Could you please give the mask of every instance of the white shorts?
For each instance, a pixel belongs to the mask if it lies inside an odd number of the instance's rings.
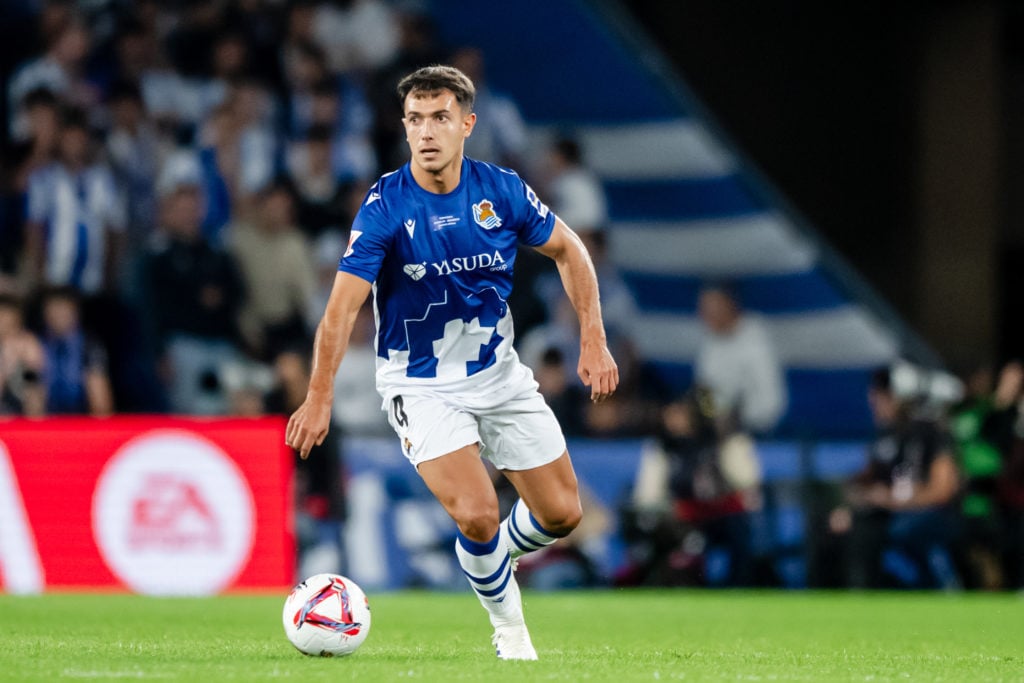
[[[566,451],[566,443],[557,419],[538,391],[536,382],[528,375],[528,380],[489,395],[473,395],[429,393],[420,391],[393,394],[386,403],[389,422],[399,436],[404,454],[414,466],[450,453],[471,444],[479,444],[482,456],[488,458],[500,470],[527,470],[552,462]]]

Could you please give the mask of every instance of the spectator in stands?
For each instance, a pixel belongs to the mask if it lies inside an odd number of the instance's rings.
[[[324,312],[336,274],[341,255],[345,250],[347,242],[347,234],[339,230],[327,230],[312,241],[313,265],[315,274],[316,286],[313,294],[308,302],[306,313],[307,327],[314,329]]]
[[[67,287],[47,289],[42,295],[41,308],[43,326],[42,343],[46,358],[45,380],[47,413],[53,415],[64,414],[106,416],[114,411],[113,395],[107,367],[107,353],[99,341],[82,329],[79,299],[74,289]]]
[[[325,51],[330,69],[336,73],[347,74],[351,73],[360,74],[383,67],[393,59],[399,43],[399,28],[395,11],[383,0],[347,0],[343,2],[326,2],[317,4],[311,28],[312,37]]]
[[[341,528],[346,516],[346,503],[340,432],[335,426],[320,445],[314,446],[309,458],[300,458],[295,453],[296,481],[295,501],[297,506],[296,525],[300,558],[299,576],[306,576],[313,572],[341,572]],[[288,416],[304,401],[310,378],[310,360],[304,343],[297,347],[284,350],[274,359],[275,386],[263,398],[267,414]]]
[[[22,105],[26,135],[22,143],[26,148],[24,160],[20,163],[15,181],[18,188],[23,192],[27,188],[29,177],[37,170],[51,163],[58,146],[61,128],[61,101],[53,92],[45,88],[38,88],[28,93],[23,100]]]
[[[331,131],[331,167],[335,176],[341,181],[370,180],[376,172],[377,164],[375,153],[366,132],[347,122],[344,110],[345,103],[336,83],[330,79],[316,84],[312,90],[309,116],[310,120],[310,128],[325,127]]]
[[[627,334],[632,329],[636,313],[636,302],[630,290],[608,255],[606,227],[608,222],[607,204],[603,188],[595,174],[585,166],[580,145],[572,138],[562,137],[554,142],[549,152],[548,174],[545,184],[551,202],[550,207],[560,218],[581,228],[574,228],[586,245],[601,284],[602,294],[602,312],[606,325],[621,334]],[[518,317],[529,316],[533,301],[529,295],[534,294],[539,301],[549,301],[555,295],[558,279],[549,259],[540,258],[529,250],[523,250],[517,257],[517,281],[525,284],[514,302]]]
[[[750,585],[753,575],[753,558],[750,513],[759,503],[760,470],[750,441],[741,435],[721,433],[713,398],[705,389],[697,388],[663,407],[657,437],[644,448],[630,504],[625,513],[627,538],[631,538],[634,563],[622,582],[656,585],[703,584],[733,586]],[[713,548],[728,551],[728,573],[724,576],[710,576],[704,562],[707,551]]]
[[[20,65],[8,82],[7,100],[9,107],[10,138],[17,140],[24,140],[30,135],[23,107],[25,95],[40,88],[48,90],[68,102],[79,107],[90,107],[98,102],[98,91],[84,78],[84,66],[89,53],[91,38],[88,28],[79,16],[69,14],[59,19],[59,24],[54,27],[45,54]]]
[[[547,300],[548,317],[545,323],[536,326],[517,339],[517,350],[523,362],[535,371],[541,367],[541,357],[551,349],[558,349],[564,362],[564,367],[569,384],[579,380],[576,375],[579,358],[579,334],[577,318],[571,302],[564,292],[559,293],[552,291],[552,298]]]
[[[160,355],[172,411],[176,413],[217,414],[224,411],[225,400],[219,378],[221,367],[238,357],[237,315],[244,298],[244,286],[235,261],[228,253],[210,244],[201,231],[203,208],[198,167],[172,167],[163,170],[158,186],[160,194],[160,236],[144,257],[142,271],[145,311],[150,316],[150,325]]]
[[[1024,589],[1024,366],[1018,360],[1007,364],[1001,372],[991,411],[982,428],[982,435],[999,449],[1002,462],[1001,468],[996,478],[996,495],[999,506],[999,525],[1001,534],[1003,569],[1007,587],[1017,590]]]
[[[218,171],[226,184],[231,201],[231,216],[243,216],[251,210],[256,196],[274,177],[278,147],[277,137],[271,125],[274,102],[265,85],[253,79],[243,78],[232,83],[226,101],[214,109],[202,126],[200,133],[200,147],[214,154]]]
[[[476,97],[473,110],[479,115],[472,135],[466,141],[465,152],[468,157],[513,168],[528,169],[529,165],[524,163],[527,141],[527,131],[525,123],[517,105],[513,99],[492,89],[487,81],[483,51],[475,47],[462,47],[452,55],[450,63],[468,76],[476,86]]]
[[[534,374],[539,386],[539,390],[561,425],[566,437],[581,436],[586,432],[583,414],[587,399],[586,395],[576,383],[569,380],[571,372],[566,366],[565,358],[561,349],[557,346],[551,346],[542,353]]]
[[[232,225],[229,249],[239,264],[247,296],[240,313],[239,323],[244,340],[257,358],[270,360],[282,349],[306,339],[311,334],[306,324],[306,307],[316,288],[315,275],[308,267],[312,259],[309,243],[295,221],[295,200],[292,186],[284,179],[273,182],[259,194],[258,207],[249,220],[242,220]]]
[[[781,365],[767,331],[759,319],[742,311],[729,285],[715,284],[704,287],[699,296],[698,311],[703,327],[703,335],[695,363],[695,381],[712,391],[720,416],[735,420],[737,428],[750,433],[763,434],[773,431],[783,414],[787,403],[786,388]]]
[[[215,46],[224,26],[227,3],[198,0],[185,0],[175,13],[176,25],[167,36],[165,49],[175,70],[183,76],[195,79],[206,77],[210,75]]]
[[[834,510],[829,521],[832,532],[847,535],[847,554],[848,586],[856,588],[881,588],[887,585],[883,561],[887,549],[897,550],[913,563],[924,578],[921,585],[951,589],[959,587],[960,582],[949,556],[950,544],[955,540],[956,516],[953,504],[959,486],[952,438],[935,420],[917,419],[913,412],[919,397],[896,394],[889,369],[881,369],[873,375],[868,398],[878,431],[869,447],[867,465],[849,484],[846,493],[847,505]]]
[[[605,230],[608,222],[607,199],[598,177],[584,162],[582,149],[578,141],[565,135],[554,140],[549,152],[550,178],[547,183],[552,209],[568,224],[581,226],[576,231],[583,237],[589,234]]]
[[[301,139],[314,125],[328,125],[341,138],[346,137],[358,141],[368,135],[373,126],[373,115],[362,84],[358,80],[334,74],[329,70],[323,50],[312,42],[299,41],[292,44],[286,43],[282,50],[287,81],[286,112],[286,131],[289,136]]]
[[[45,354],[39,340],[25,328],[22,304],[20,299],[10,294],[0,294],[0,415],[19,415],[37,417],[45,414],[46,398],[46,388],[42,378],[45,371]]]
[[[126,246],[125,265],[132,263],[151,236],[156,219],[156,206],[155,185],[159,166],[164,151],[157,133],[147,115],[141,93],[136,85],[125,82],[113,85],[108,98],[110,125],[106,141],[106,152],[114,179],[123,189],[126,213]]]
[[[52,163],[59,138],[60,126],[60,102],[52,92],[44,88],[39,88],[28,93],[23,100],[23,110],[27,134],[26,139],[3,146],[3,158],[0,162],[0,291],[9,292],[23,289],[18,275],[26,274],[23,262],[24,234],[26,219],[26,201],[29,179],[40,169]]]
[[[34,282],[72,287],[87,295],[95,295],[110,289],[114,281],[114,268],[121,252],[125,223],[123,199],[108,168],[96,161],[91,131],[84,113],[79,110],[69,110],[64,114],[59,135],[57,160],[35,172],[29,182],[26,233],[26,255],[29,272]]]
[[[112,93],[110,86],[120,87],[119,84],[130,84],[140,89],[146,73],[155,67],[160,51],[160,39],[153,25],[149,25],[142,20],[144,13],[136,6],[136,11],[119,19],[114,38],[113,53],[107,66],[104,79],[108,87],[105,91],[108,100]]]
[[[643,437],[651,433],[659,427],[658,415],[660,407],[667,398],[663,383],[642,359],[631,339],[609,328],[609,345],[617,359],[619,372],[619,385],[614,395],[599,403],[588,401],[583,403],[584,430],[587,436],[603,439]]]
[[[438,42],[434,23],[428,12],[413,4],[407,4],[399,8],[399,47],[391,61],[371,74],[368,89],[369,99],[374,111],[373,132],[372,136],[377,158],[382,168],[392,169],[404,164],[408,157],[407,147],[404,142],[405,134],[402,124],[403,113],[401,105],[394,96],[395,89],[403,76],[421,67],[445,62],[443,52]]]
[[[303,139],[294,141],[290,144],[286,160],[288,175],[297,192],[299,223],[310,237],[316,237],[327,231],[339,231],[346,229],[352,218],[347,208],[349,186],[339,181],[333,170],[331,157],[334,135],[331,127],[319,125],[310,128]]]
[[[986,365],[977,368],[965,378],[966,397],[950,411],[950,428],[956,442],[959,467],[963,482],[963,493],[958,502],[964,526],[957,554],[967,588],[998,590],[1004,586],[1002,551],[1003,541],[997,494],[997,483],[1003,464],[999,447],[991,441],[998,418],[992,418],[993,411],[1004,409],[1012,405],[1020,391],[1023,376],[1020,364],[1010,364],[1001,372],[998,389],[993,389],[993,373],[991,367]]]

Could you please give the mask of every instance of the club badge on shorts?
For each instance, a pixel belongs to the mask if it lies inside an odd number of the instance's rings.
[[[498,215],[494,212],[493,202],[485,198],[478,203],[472,205],[475,222],[486,230],[490,230],[501,226],[502,222]]]

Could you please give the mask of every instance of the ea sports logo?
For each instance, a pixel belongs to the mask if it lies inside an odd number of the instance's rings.
[[[426,273],[425,264],[408,264],[404,266],[403,271],[411,278],[415,281],[420,280]]]
[[[93,500],[93,532],[102,556],[114,574],[134,591],[146,594],[204,595],[218,592],[230,584],[247,562],[253,543],[255,513],[251,492],[239,468],[217,445],[186,431],[159,431],[143,435],[125,444],[109,461],[100,476]]]

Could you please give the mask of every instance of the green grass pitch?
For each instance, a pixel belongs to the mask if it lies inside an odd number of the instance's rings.
[[[405,592],[370,595],[373,625],[365,645],[353,656],[335,659],[304,658],[285,639],[280,622],[282,596],[231,596],[207,599],[158,599],[133,596],[52,594],[36,597],[0,596],[0,681],[108,680],[215,681],[487,681],[775,681],[1024,681],[1024,599],[1016,595],[982,595],[654,591],[525,593],[527,615],[540,662],[502,662],[494,658],[486,616],[471,594]]]

